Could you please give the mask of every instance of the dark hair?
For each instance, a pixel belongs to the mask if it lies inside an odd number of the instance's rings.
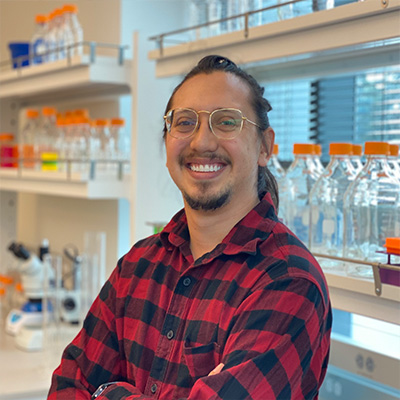
[[[173,97],[178,90],[186,81],[195,76],[201,74],[210,74],[214,72],[219,71],[230,73],[238,77],[247,83],[251,91],[252,99],[251,99],[253,108],[256,115],[256,123],[260,126],[259,131],[261,138],[264,139],[262,132],[269,127],[268,112],[272,110],[270,103],[264,97],[264,90],[253,77],[238,66],[228,58],[217,55],[210,55],[201,59],[198,63],[184,78],[178,86],[174,90],[166,106],[165,114],[171,109]],[[266,192],[270,192],[274,205],[278,211],[279,201],[278,186],[275,178],[267,167],[259,167],[258,174],[258,195],[260,199],[264,196]],[[164,139],[168,131],[164,123],[163,135]]]

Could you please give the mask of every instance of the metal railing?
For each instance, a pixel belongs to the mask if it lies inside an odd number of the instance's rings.
[[[82,55],[88,56],[90,64],[94,64],[98,55],[98,49],[112,49],[117,52],[116,57],[117,65],[123,66],[125,59],[125,50],[130,47],[127,45],[122,45],[89,41],[82,41],[84,42],[75,43],[70,45],[58,47],[39,54],[33,54],[23,55],[4,61],[0,63],[0,70],[10,70],[14,69],[19,71],[23,68],[29,67],[31,65],[49,64],[54,61],[67,60],[67,66],[71,66],[73,57],[76,55],[74,49],[77,48],[82,47]],[[38,57],[42,57],[45,59],[52,55],[61,53],[59,52],[65,52],[65,57],[49,61],[44,61],[37,64],[32,64],[32,60]],[[23,65],[27,60],[30,65]],[[83,51],[87,49],[87,53]]]
[[[250,26],[249,22],[252,15],[293,5],[302,2],[310,2],[310,8],[311,12],[320,11],[318,7],[318,2],[315,0],[290,0],[267,7],[262,8],[255,10],[250,10],[244,13],[239,14],[219,19],[188,27],[170,31],[149,37],[149,40],[157,42],[156,43],[162,57],[165,46],[165,41],[172,36],[199,30],[203,28],[206,28],[212,25],[226,23],[232,20],[236,20],[243,23],[243,29],[237,29],[234,31],[243,31],[243,36],[247,39],[249,35],[249,30]],[[388,0],[379,0],[381,3],[383,8],[387,7]],[[358,2],[356,0],[349,2]],[[227,34],[228,32],[222,32]]]
[[[397,271],[400,275],[400,266],[390,264],[375,262],[368,261],[336,256],[328,255],[320,253],[312,253],[316,257],[324,258],[350,263],[358,264],[367,266],[371,266],[373,271],[373,276],[375,288],[375,294],[380,297],[382,293],[382,283],[379,271],[381,269],[385,269],[393,271]]]

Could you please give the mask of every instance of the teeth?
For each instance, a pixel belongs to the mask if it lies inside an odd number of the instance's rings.
[[[219,165],[211,165],[207,164],[203,165],[204,164],[196,165],[193,164],[189,166],[191,170],[197,172],[215,172],[221,169],[221,166]]]

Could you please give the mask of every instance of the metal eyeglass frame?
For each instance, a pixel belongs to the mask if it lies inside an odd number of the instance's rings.
[[[211,112],[206,110],[197,111],[190,108],[176,108],[168,111],[164,118],[168,134],[176,139],[180,140],[189,138],[193,136],[197,129],[199,125],[199,113],[205,113],[209,114],[208,124],[211,131],[218,139],[229,140],[235,139],[242,131],[244,123],[244,121],[247,121],[260,129],[262,129],[258,124],[252,121],[243,115],[242,111],[238,109],[232,108],[225,108],[217,109]],[[217,135],[214,131],[211,122],[212,116],[217,112],[223,111],[225,110],[236,111],[240,113],[241,117],[241,122],[240,129],[238,129],[236,134],[232,137],[225,137]],[[186,136],[179,137],[175,136],[171,133],[171,123],[167,123],[167,118],[170,118],[172,113],[178,110],[187,110],[196,113],[196,123],[194,127],[192,132]]]

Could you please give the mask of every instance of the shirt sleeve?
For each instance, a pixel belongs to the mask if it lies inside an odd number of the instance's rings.
[[[217,399],[285,399],[318,399],[318,390],[326,371],[329,349],[331,320],[330,305],[326,305],[318,288],[308,280],[300,278],[286,278],[274,282],[266,287],[251,294],[238,308],[222,357],[224,368],[219,374],[202,378],[195,382],[188,399],[204,400]]]
[[[64,350],[61,363],[53,373],[51,385],[48,396],[48,400],[77,400],[90,399],[92,394],[101,384],[112,381],[122,380],[124,364],[121,358],[115,323],[116,303],[116,287],[119,277],[119,268],[117,267],[103,287],[91,307],[85,319],[83,327],[77,336]],[[134,386],[130,384],[132,392],[136,390]]]

